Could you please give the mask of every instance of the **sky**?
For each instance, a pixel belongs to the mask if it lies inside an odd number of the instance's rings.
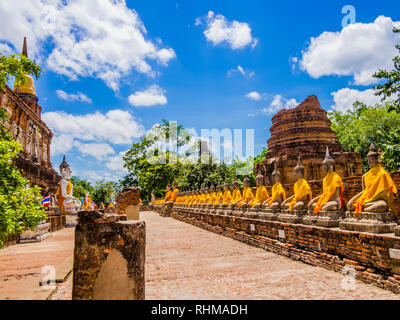
[[[149,0],[145,1],[117,0],[0,0],[0,16],[2,20],[0,31],[0,52],[7,55],[21,52],[23,37],[27,36],[29,57],[37,62],[43,69],[43,74],[35,83],[37,95],[43,109],[42,118],[55,134],[51,147],[51,159],[56,171],[65,154],[74,174],[92,181],[103,180],[116,181],[126,174],[122,159],[123,154],[142,136],[163,119],[175,121],[199,135],[202,129],[243,129],[243,141],[246,128],[254,130],[255,155],[260,153],[267,144],[272,115],[282,109],[295,107],[310,95],[316,94],[324,110],[346,111],[357,99],[371,105],[379,102],[372,89],[376,82],[371,74],[380,69],[392,69],[392,60],[396,53],[395,44],[400,42],[392,32],[394,25],[400,26],[400,2],[396,1],[266,1],[215,1]]]

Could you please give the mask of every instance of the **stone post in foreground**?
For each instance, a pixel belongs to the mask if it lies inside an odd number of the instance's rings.
[[[115,213],[120,214],[125,214],[128,220],[139,220],[140,204],[140,189],[135,186],[133,187],[128,187],[124,188],[122,192],[117,196],[116,203],[117,203]]]
[[[79,218],[75,233],[75,241],[73,275],[73,285],[72,300],[145,300],[145,222],[126,221],[126,215],[104,214],[98,211],[82,211],[78,213]]]

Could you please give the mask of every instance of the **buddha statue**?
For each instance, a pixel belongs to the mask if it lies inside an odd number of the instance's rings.
[[[390,175],[379,162],[379,155],[374,145],[371,144],[369,153],[367,155],[368,164],[370,169],[362,178],[362,192],[358,194],[350,200],[347,206],[349,211],[353,211],[357,215],[363,212],[380,213],[389,212],[392,200],[393,200],[393,195],[397,193],[396,186]]]
[[[91,198],[90,197],[89,193],[87,190],[85,193],[84,202],[83,207],[84,205],[84,210],[89,211],[90,211],[94,210],[94,206]]]
[[[222,187],[221,185],[217,185],[217,192],[216,194],[214,204],[213,202],[214,207],[219,206],[221,203],[222,205],[223,199],[223,194]]]
[[[68,163],[67,163],[64,154],[63,160],[59,167],[60,173],[62,178],[58,185],[58,188],[56,192],[56,196],[58,200],[58,206],[60,210],[63,214],[68,213],[75,213],[81,206],[81,201],[73,196],[73,186],[69,179],[72,172],[70,168]]]
[[[224,190],[222,204],[220,204],[224,207],[228,206],[231,203],[232,197],[231,191],[229,189],[229,185],[230,184],[226,183],[224,185]]]
[[[203,207],[208,203],[209,195],[210,197],[209,190],[208,186],[206,186],[203,190],[203,196],[200,203],[200,206]]]
[[[326,155],[324,160],[322,163],[322,168],[327,173],[323,181],[323,191],[321,195],[311,200],[308,206],[316,215],[321,211],[337,211],[341,209],[343,205],[343,194],[344,188],[342,180],[338,174],[334,171],[334,167],[335,161],[330,155],[328,146],[326,149]]]
[[[274,166],[274,170],[272,173],[272,179],[274,183],[274,184],[271,191],[272,192],[272,196],[264,202],[263,207],[269,209],[280,209],[282,205],[283,201],[287,200],[286,199],[285,191],[281,183],[281,175],[277,168],[277,165],[275,161]]]
[[[312,193],[308,183],[304,178],[304,168],[301,161],[301,156],[299,156],[297,165],[294,169],[294,174],[298,179],[294,186],[294,195],[285,200],[282,204],[282,209],[288,209],[291,211],[295,210],[298,211],[302,210],[306,210],[308,205],[312,198]]]
[[[236,180],[234,180],[232,186],[233,190],[232,193],[231,208],[232,210],[236,209],[238,205],[241,201],[242,199],[242,195],[240,190],[238,186],[238,184]]]
[[[171,192],[171,196],[169,201],[170,203],[174,203],[176,200],[177,196],[179,192],[178,187],[178,185],[176,181],[174,181],[173,184],[173,191]]]
[[[211,185],[209,195],[207,201],[206,206],[209,207],[213,206],[214,200],[215,202],[216,194],[214,185]]]
[[[171,199],[171,193],[172,195],[171,189],[171,185],[169,182],[166,187],[166,194],[163,202],[165,203],[170,201]]]
[[[269,198],[269,195],[265,186],[264,185],[264,176],[260,173],[259,173],[256,178],[257,189],[256,192],[255,198],[251,201],[249,202],[249,206],[253,207],[255,209],[260,209],[268,198]]]
[[[250,179],[246,176],[244,180],[243,181],[244,188],[243,193],[242,200],[237,204],[238,208],[247,208],[252,200],[254,200],[254,196],[250,186]]]

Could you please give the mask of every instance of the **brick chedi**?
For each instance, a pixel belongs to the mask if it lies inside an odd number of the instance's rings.
[[[271,136],[268,142],[268,151],[265,161],[257,165],[255,169],[264,175],[266,184],[271,185],[272,179],[271,175],[274,169],[274,162],[277,162],[278,169],[281,173],[283,184],[290,184],[294,182],[293,170],[297,163],[299,154],[302,154],[302,162],[305,169],[305,180],[323,180],[324,174],[321,164],[324,158],[326,147],[329,147],[330,152],[336,163],[335,171],[343,178],[362,174],[362,160],[360,154],[353,152],[344,152],[338,142],[336,133],[332,131],[330,122],[327,116],[327,112],[321,108],[320,104],[316,96],[310,96],[298,106],[292,109],[282,110],[272,117]]]
[[[40,186],[43,190],[43,193],[56,192],[59,177],[53,168],[50,159],[50,147],[53,136],[53,134],[49,127],[41,120],[41,114],[42,108],[38,103],[32,76],[26,75],[26,82],[22,85],[15,85],[12,91],[7,85],[0,93],[0,107],[5,109],[9,117],[3,125],[11,132],[13,138],[24,148],[18,159],[17,157],[15,164],[24,176],[29,179],[32,184]],[[27,48],[25,39],[22,53],[26,56],[28,56]]]

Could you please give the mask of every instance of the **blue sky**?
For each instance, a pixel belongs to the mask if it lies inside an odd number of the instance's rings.
[[[115,180],[123,175],[121,155],[144,133],[164,118],[194,129],[199,135],[201,129],[255,129],[255,154],[267,145],[272,115],[281,109],[293,107],[312,94],[317,95],[324,109],[346,110],[357,99],[372,104],[378,101],[370,89],[374,84],[371,74],[379,68],[391,68],[395,52],[394,44],[399,42],[390,30],[399,21],[400,3],[393,1],[213,1],[145,1],[75,0],[65,1],[3,0],[0,4],[0,16],[6,18],[0,32],[0,51],[7,54],[21,51],[23,37],[27,36],[29,53],[43,68],[43,75],[36,83],[36,90],[43,108],[43,118],[55,133],[52,156],[53,167],[57,168],[65,152],[75,174],[93,181],[102,179]],[[341,11],[346,4],[355,8],[355,23],[343,28],[342,19],[347,15]]]

